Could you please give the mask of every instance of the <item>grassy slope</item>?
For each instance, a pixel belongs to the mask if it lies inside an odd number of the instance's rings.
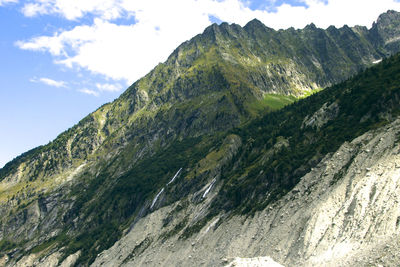
[[[292,103],[296,98],[286,95],[272,94],[268,91],[272,85],[292,89],[304,85],[312,89],[341,79],[363,67],[363,59],[377,55],[369,45],[364,43],[362,52],[351,59],[348,52],[359,44],[351,38],[358,38],[346,29],[326,33],[311,26],[303,30],[274,31],[255,22],[242,29],[237,26],[212,26],[206,32],[180,47],[167,62],[158,66],[148,75],[133,85],[115,102],[105,105],[48,145],[29,152],[0,170],[1,179],[18,168],[21,163],[39,158],[30,175],[36,179],[46,176],[46,171],[62,170],[64,162],[77,166],[84,160],[93,160],[100,175],[94,176],[93,172],[87,171],[82,174],[69,197],[77,199],[74,206],[63,219],[66,229],[71,226],[74,218],[81,214],[80,235],[65,239],[66,232],[61,234],[57,242],[68,247],[67,253],[80,249],[84,251],[81,261],[90,262],[97,253],[111,245],[140,212],[139,208],[143,206],[173,174],[180,167],[195,169],[198,162],[219,146],[226,133],[220,132],[238,125],[243,127],[234,131],[246,142],[240,154],[230,164],[237,167],[223,171],[224,184],[220,198],[214,205],[214,211],[221,210],[247,212],[264,206],[286,192],[296,183],[298,178],[319,160],[323,154],[333,150],[342,142],[385,122],[374,113],[361,126],[347,129],[348,122],[357,125],[358,116],[351,115],[353,104],[363,106],[365,101],[377,101],[379,97],[368,91],[349,90],[348,95],[341,95],[344,87],[354,87],[356,82],[352,80],[342,85],[329,89],[249,124],[249,120]],[[304,116],[315,111],[325,102],[334,101],[340,99],[341,119],[320,130],[299,129]],[[166,189],[166,204],[185,196],[201,182],[194,179],[187,179],[183,186],[170,192]],[[71,159],[65,148],[66,144],[72,138],[76,148]],[[122,152],[108,159],[107,155],[122,144],[126,145]],[[318,60],[324,67],[319,70],[307,55],[318,55]],[[149,142],[151,147],[145,157],[137,157],[138,153]],[[397,75],[386,77],[384,71],[376,67],[374,72],[382,73],[389,85]],[[375,84],[381,77],[360,77],[361,89],[367,86],[361,79],[372,78],[371,84]],[[290,144],[278,149],[272,148],[279,141]],[[270,83],[264,81],[271,71],[274,75]],[[151,137],[158,135],[165,137],[152,143]],[[269,199],[261,198],[266,191],[272,193]],[[293,84],[296,77],[303,81],[303,85]],[[250,205],[254,199],[258,203],[256,207]],[[37,187],[47,185],[45,181]],[[166,135],[172,129],[171,136]]]
[[[369,130],[381,127],[398,116],[400,111],[399,99],[400,95],[400,56],[397,55],[342,83],[324,90],[285,108],[267,115],[261,119],[248,125],[245,129],[238,129],[236,133],[240,135],[243,140],[253,140],[245,145],[241,154],[232,165],[236,163],[235,168],[224,173],[225,179],[220,200],[215,207],[223,207],[228,210],[247,212],[263,208],[269,203],[277,199],[288,191],[298,182],[300,177],[306,173],[327,153],[336,151],[343,142],[351,140]],[[335,101],[339,106],[339,113],[336,118],[328,122],[320,128],[312,127],[302,127],[302,122],[306,116],[314,113],[325,103],[333,103]],[[274,147],[279,140],[287,140],[287,145],[278,148]],[[265,193],[269,193],[269,197],[265,197]]]
[[[206,79],[202,82],[204,72],[216,69],[220,70],[231,88],[224,95],[237,108],[236,112],[240,114],[242,120],[251,118],[254,114],[266,108],[276,109],[276,102],[269,103],[264,97],[264,93],[301,96],[309,94],[313,89],[317,89],[342,80],[355,73],[370,63],[371,59],[381,57],[385,51],[380,47],[374,47],[367,29],[361,35],[346,26],[340,29],[331,27],[326,31],[309,26],[301,30],[292,29],[277,31],[266,27],[258,21],[254,20],[242,28],[236,24],[230,25],[224,23],[219,26],[213,25],[206,29],[204,33],[181,45],[165,63],[159,65],[150,73],[133,85],[118,99],[112,103],[103,106],[49,144],[25,153],[0,169],[0,180],[16,172],[22,163],[35,161],[35,166],[24,176],[37,177],[46,177],[62,172],[70,167],[77,166],[95,152],[104,141],[123,137],[125,125],[133,125],[140,117],[153,118],[162,108],[166,109],[176,101],[196,95],[203,95],[206,90],[218,88],[206,84],[213,80]],[[176,88],[188,81],[193,86],[179,89]],[[146,92],[149,101],[138,96],[138,92]],[[69,140],[74,150],[72,154],[68,154],[67,148]],[[282,104],[287,104],[286,99]],[[170,105],[163,106],[166,102]]]
[[[327,153],[335,151],[343,142],[351,140],[369,130],[380,127],[399,115],[400,83],[400,56],[395,56],[349,80],[308,97],[277,111],[269,113],[262,118],[242,127],[229,132],[195,138],[190,138],[173,143],[165,149],[161,149],[152,156],[139,162],[127,173],[111,183],[107,178],[111,163],[105,167],[101,177],[86,186],[86,196],[79,195],[75,212],[85,215],[90,226],[87,232],[66,243],[70,253],[83,248],[85,252],[80,260],[90,262],[98,252],[112,244],[139,213],[144,201],[155,196],[161,187],[165,188],[165,199],[163,205],[182,199],[191,192],[197,191],[202,183],[201,176],[204,161],[211,165],[217,164],[211,162],[218,154],[224,138],[233,133],[241,137],[245,142],[238,155],[231,160],[222,172],[222,189],[217,199],[212,205],[210,215],[196,225],[186,228],[183,237],[187,237],[201,227],[212,215],[222,211],[248,214],[263,208],[268,204],[280,198],[298,182],[300,177],[306,173],[322,159]],[[305,116],[315,113],[324,103],[337,102],[340,110],[338,116],[318,129],[311,127],[301,128]],[[167,182],[180,167],[184,168],[182,175],[178,177],[176,183],[180,187],[165,187]],[[94,201],[90,202],[94,195],[98,195]],[[277,142],[285,145],[276,146]]]

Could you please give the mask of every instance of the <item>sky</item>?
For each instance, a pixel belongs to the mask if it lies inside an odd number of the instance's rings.
[[[324,29],[333,24],[337,27],[360,25],[370,27],[380,14],[390,9],[400,11],[400,0],[196,0],[0,0],[0,168],[20,154],[37,146],[46,144],[103,104],[114,100],[130,85],[168,57],[179,44],[202,32],[210,24],[225,21],[243,26],[255,17],[268,26],[277,29],[292,27],[302,28],[311,22]]]

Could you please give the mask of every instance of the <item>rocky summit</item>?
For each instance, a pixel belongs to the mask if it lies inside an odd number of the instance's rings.
[[[399,229],[400,225],[400,53],[400,12],[389,11],[380,16],[370,29],[362,26],[320,29],[312,24],[302,29],[272,30],[256,19],[243,26],[225,23],[210,25],[205,31],[179,46],[168,59],[132,85],[116,101],[104,105],[48,144],[24,153],[0,169],[0,266],[363,266],[397,266],[400,261]]]

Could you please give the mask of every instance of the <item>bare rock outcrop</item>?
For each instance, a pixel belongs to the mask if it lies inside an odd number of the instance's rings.
[[[203,206],[210,205],[206,201],[196,205],[190,204],[188,208],[176,213],[174,223],[165,227],[162,222],[174,208],[176,204],[159,209],[137,222],[130,232],[108,250],[101,253],[93,264],[93,266],[176,266],[223,266],[235,261],[237,257],[248,258],[266,256],[285,266],[337,266],[394,265],[400,261],[399,245],[400,209],[400,151],[399,147],[400,119],[377,130],[368,132],[349,143],[344,143],[335,153],[327,155],[320,163],[301,179],[297,186],[282,199],[251,217],[236,216],[227,218],[222,213],[216,216],[198,232],[186,239],[179,238],[179,233],[165,239],[165,233],[175,228],[190,213],[195,214]]]

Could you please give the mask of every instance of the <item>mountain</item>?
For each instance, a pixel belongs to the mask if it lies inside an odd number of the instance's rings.
[[[363,27],[318,29],[312,24],[300,30],[291,29],[275,31],[255,19],[243,27],[233,24],[210,25],[205,31],[179,46],[164,63],[158,65],[147,75],[130,86],[117,100],[101,107],[50,143],[27,152],[7,164],[0,171],[0,252],[2,265],[75,265],[128,264],[155,265],[150,261],[157,248],[159,261],[172,252],[176,261],[169,259],[171,265],[185,265],[192,260],[194,264],[218,265],[230,249],[217,249],[218,241],[210,238],[211,245],[196,246],[198,241],[208,237],[207,232],[221,233],[221,245],[231,241],[222,238],[223,233],[233,238],[238,220],[253,225],[260,214],[266,214],[267,221],[285,218],[287,198],[297,194],[303,206],[299,208],[301,224],[285,233],[299,233],[309,225],[306,216],[311,216],[304,203],[322,204],[310,197],[323,192],[309,189],[320,182],[313,173],[316,168],[334,159],[334,152],[358,139],[363,140],[352,146],[351,160],[336,163],[331,178],[320,179],[323,186],[338,187],[343,183],[353,161],[361,152],[355,149],[370,143],[373,137],[389,132],[396,133],[396,118],[398,114],[398,56],[383,59],[399,51],[398,25],[400,21],[399,13],[391,11],[381,15],[371,29]],[[286,253],[299,253],[299,260],[308,260],[309,247],[302,238],[304,250],[288,249],[293,240],[275,238],[282,245],[273,242],[264,248],[259,241],[253,250],[241,248],[239,240],[252,241],[240,236],[231,250],[239,256],[274,256],[279,262],[293,264],[293,257]],[[275,246],[281,250],[274,253],[264,249]],[[261,239],[273,235],[255,232]],[[246,235],[257,228],[250,227],[243,230]],[[292,228],[282,223],[280,232]],[[209,249],[219,251],[208,258]],[[381,156],[390,150],[381,150],[376,157]],[[198,254],[183,252],[196,249]],[[383,63],[367,69],[382,59]],[[372,162],[364,164],[371,170]],[[363,70],[362,74],[346,80]]]
[[[259,258],[238,261],[237,257],[251,257],[268,256],[286,266],[339,266],[396,265],[400,262],[399,243],[400,212],[398,208],[400,188],[399,174],[400,168],[399,146],[400,122],[400,53],[348,80],[252,122],[244,128],[235,129],[226,133],[221,144],[213,149],[191,169],[170,184],[166,182],[163,188],[155,197],[152,204],[162,195],[166,198],[179,193],[181,185],[196,179],[199,185],[179,201],[168,204],[135,222],[125,235],[108,250],[98,256],[92,266],[219,266],[234,262],[254,263],[261,262]]]

